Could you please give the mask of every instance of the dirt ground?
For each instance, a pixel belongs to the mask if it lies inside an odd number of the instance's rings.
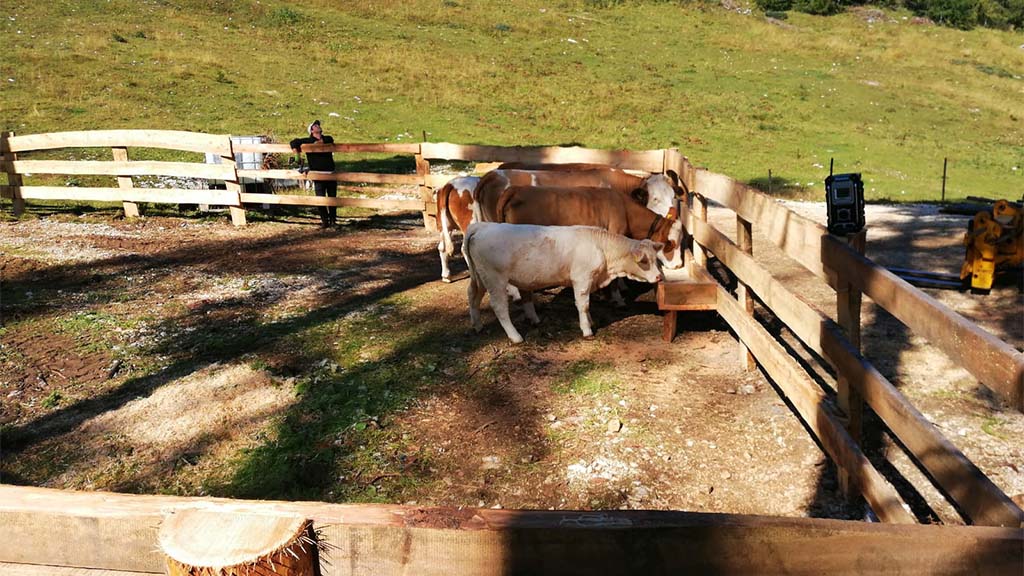
[[[440,283],[436,235],[425,231],[417,214],[347,219],[336,230],[320,231],[311,215],[279,216],[234,229],[224,217],[119,219],[114,211],[82,215],[59,210],[0,224],[0,408],[1,481],[65,488],[266,498],[415,503],[419,505],[549,509],[664,509],[862,519],[865,510],[838,497],[834,471],[799,420],[762,373],[740,370],[736,339],[713,313],[683,313],[675,342],[661,341],[661,314],[637,286],[626,310],[600,300],[593,304],[596,338],[581,339],[572,298],[556,290],[540,296],[541,327],[527,328],[521,313],[514,317],[527,342],[512,347],[487,309],[480,336],[469,330],[464,281]],[[1006,408],[961,370],[865,302],[864,350],[941,430],[1009,495],[1024,493],[1024,416]],[[870,207],[869,255],[883,263],[952,271],[960,265],[956,246],[965,218],[936,218],[927,207]],[[922,521],[963,522],[884,434],[868,434],[870,455],[905,493]],[[1024,341],[1023,301],[1013,285],[980,297],[948,292],[932,294],[1019,349]],[[831,313],[829,294],[755,235],[755,252],[804,295]],[[712,219],[731,232],[729,216],[712,208]],[[792,205],[815,218],[824,213],[818,205]]]

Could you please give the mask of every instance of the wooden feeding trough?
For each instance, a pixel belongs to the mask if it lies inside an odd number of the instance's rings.
[[[57,199],[124,202],[126,214],[135,202],[208,203],[231,205],[234,223],[243,224],[246,204],[330,205],[422,210],[426,225],[433,221],[430,188],[442,185],[447,177],[430,173],[430,161],[597,163],[646,172],[676,170],[692,193],[692,203],[677,210],[690,242],[687,265],[658,286],[657,303],[665,313],[664,337],[671,340],[680,311],[715,310],[736,334],[746,367],[760,366],[837,467],[845,492],[862,497],[881,523],[668,511],[535,511],[229,500],[110,494],[0,485],[0,574],[18,576],[125,576],[165,573],[169,561],[159,550],[158,528],[165,517],[198,508],[234,524],[239,513],[310,519],[333,547],[333,564],[323,567],[325,576],[356,574],[517,574],[774,573],[807,574],[917,573],[1024,574],[1024,512],[861,354],[860,313],[862,294],[940,350],[1014,409],[1024,411],[1024,355],[863,256],[863,237],[840,239],[744,183],[693,166],[678,150],[610,151],[579,148],[468,146],[443,143],[326,145],[333,152],[384,152],[415,155],[416,174],[332,173],[316,178],[349,182],[419,185],[421,201],[244,194],[238,178],[301,178],[297,171],[238,170],[233,163],[236,152],[286,152],[280,144],[233,144],[228,136],[160,131],[100,131],[18,136],[0,133],[0,168],[8,177],[0,191],[20,214],[27,200]],[[923,526],[908,508],[901,493],[860,450],[861,412],[865,404],[955,509],[967,526]],[[796,293],[752,256],[752,227],[757,233],[835,292],[836,320]],[[239,557],[217,547],[218,563],[244,566],[290,547],[310,525],[291,519],[269,541],[239,533],[250,553]],[[217,166],[130,161],[121,149],[132,146],[217,153],[225,162]],[[156,174],[224,179],[229,190],[158,190],[136,187],[131,177]],[[118,189],[25,185],[22,175],[35,174],[99,174],[118,178]],[[68,147],[109,147],[112,162],[27,160],[17,155]],[[813,377],[761,321],[766,316],[784,325],[829,375]],[[174,532],[204,543],[215,519],[181,516]],[[707,220],[707,200],[736,213],[736,235],[725,234]],[[734,294],[706,272],[711,255],[738,281]],[[163,547],[179,564],[211,568],[180,546]],[[754,295],[761,306],[754,317]]]
[[[717,309],[718,285],[705,269],[694,262],[691,254],[687,254],[687,264],[680,270],[662,270],[665,278],[657,287],[657,304],[659,309],[665,312],[663,319],[663,339],[670,343],[676,334],[678,312],[693,311],[708,311]]]

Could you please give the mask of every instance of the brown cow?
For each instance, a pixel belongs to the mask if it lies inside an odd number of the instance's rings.
[[[496,170],[515,170],[551,173],[542,184],[531,184],[565,187],[587,186],[608,187],[630,194],[639,202],[660,215],[666,216],[674,205],[677,198],[685,198],[688,190],[674,171],[668,170],[663,174],[653,174],[645,178],[631,174],[623,170],[606,165],[584,163],[550,164],[503,163]],[[594,184],[592,180],[580,179],[581,174],[586,172],[599,175],[601,183]],[[512,185],[532,185],[521,181],[514,181]]]
[[[638,240],[650,239],[663,245],[657,255],[668,268],[681,268],[683,263],[680,245],[682,238],[682,224],[673,216],[663,217],[640,205],[616,190],[595,187],[569,188],[508,186],[502,189],[494,208],[493,221],[486,217],[482,220],[511,223],[566,226],[573,225],[595,226]],[[485,184],[486,176],[477,187],[478,196]]]
[[[468,176],[454,178],[438,191],[436,199],[437,205],[437,220],[440,237],[438,248],[441,260],[441,277],[443,282],[450,282],[450,271],[447,260],[454,254],[454,246],[452,234],[457,231],[465,232],[473,221],[474,209],[473,192],[480,179],[479,177]]]

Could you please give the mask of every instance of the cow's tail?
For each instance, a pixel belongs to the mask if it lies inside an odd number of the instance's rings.
[[[450,183],[446,183],[442,189],[437,193],[437,211],[438,227],[441,231],[441,234],[444,245],[445,254],[450,257],[454,254],[454,244],[452,238],[451,227],[453,218],[449,209],[449,197],[455,187]]]
[[[472,224],[465,232],[462,245],[464,257],[466,261],[470,276],[470,280],[478,286],[482,287],[483,285],[472,259],[472,243],[480,227]]]

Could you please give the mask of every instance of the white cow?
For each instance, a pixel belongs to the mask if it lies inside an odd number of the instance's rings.
[[[479,309],[484,292],[490,293],[490,305],[512,343],[520,343],[523,339],[510,320],[506,287],[512,285],[520,290],[527,318],[534,324],[539,323],[532,299],[532,291],[555,286],[569,286],[573,288],[581,329],[585,338],[593,335],[589,310],[589,295],[620,277],[654,283],[662,279],[657,263],[657,253],[663,246],[649,240],[633,240],[596,227],[578,226],[545,226],[478,222],[470,225],[464,240],[464,251],[470,272],[468,295],[471,321],[477,332],[482,328]]]

